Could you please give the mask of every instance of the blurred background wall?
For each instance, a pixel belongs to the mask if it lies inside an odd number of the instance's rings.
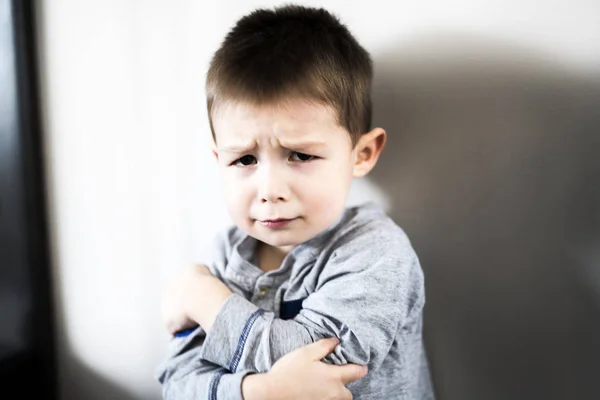
[[[425,336],[439,399],[591,399],[600,397],[596,363],[600,356],[600,156],[599,129],[600,3],[593,1],[476,1],[398,2],[374,1],[304,1],[300,3],[326,7],[342,19],[375,59],[374,123],[388,130],[389,143],[373,174],[353,187],[350,204],[372,199],[383,204],[412,239],[426,273],[427,293]],[[159,296],[166,278],[201,255],[215,232],[228,224],[208,143],[210,136],[205,111],[203,83],[209,58],[236,19],[256,7],[283,4],[278,1],[202,1],[46,0],[38,2],[39,44],[56,308],[61,399],[159,399],[159,388],[152,374],[163,356],[167,336],[159,321]]]

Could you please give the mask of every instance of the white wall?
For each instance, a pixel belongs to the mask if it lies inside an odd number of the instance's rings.
[[[43,94],[47,147],[60,353],[62,399],[159,399],[159,389],[153,377],[154,368],[163,355],[167,337],[159,322],[158,301],[163,282],[175,271],[198,257],[214,232],[229,222],[220,200],[216,170],[209,152],[209,136],[203,94],[203,79],[210,56],[236,18],[258,6],[271,6],[280,1],[108,0],[46,0],[40,9]],[[501,39],[534,49],[583,69],[600,67],[600,23],[600,2],[583,0],[538,2],[533,0],[491,1],[474,0],[400,3],[387,0],[364,1],[311,1],[302,3],[324,6],[337,13],[374,56],[400,43],[434,32],[457,31]],[[352,202],[376,196],[373,189],[359,189],[353,191]]]

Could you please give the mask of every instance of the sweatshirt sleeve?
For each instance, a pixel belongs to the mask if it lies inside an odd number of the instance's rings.
[[[233,373],[223,368],[200,359],[199,355],[204,334],[199,327],[195,332],[185,337],[172,339],[171,356],[158,366],[155,376],[161,385],[163,400],[185,400],[189,399],[199,400],[203,399],[212,400],[243,400],[241,385],[243,378],[251,371]]]
[[[390,235],[388,230],[368,226],[354,231],[339,244],[320,274],[314,292],[303,301],[303,308],[293,320],[283,320],[275,317],[274,313],[262,310],[242,297],[234,294],[224,303],[206,339],[202,352],[202,359],[221,366],[233,372],[247,370],[267,372],[279,358],[293,350],[325,337],[338,337],[341,343],[325,361],[336,364],[355,363],[377,368],[383,361],[395,339],[398,330],[417,320],[409,314],[420,313],[424,304],[423,274],[418,259],[405,235]]]

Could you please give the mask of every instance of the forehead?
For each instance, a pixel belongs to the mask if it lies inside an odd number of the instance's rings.
[[[301,141],[305,140],[310,141],[316,140],[328,142],[347,139],[350,143],[349,133],[338,123],[335,111],[329,106],[303,100],[291,100],[273,105],[257,105],[239,102],[222,104],[215,111],[213,115],[213,124],[218,146],[224,146],[240,141],[258,143],[265,141],[273,142],[279,139],[285,140]]]

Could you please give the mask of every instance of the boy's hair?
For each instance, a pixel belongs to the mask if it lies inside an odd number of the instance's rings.
[[[226,37],[211,61],[206,81],[207,106],[212,135],[216,139],[211,116],[217,105],[229,102],[245,102],[256,105],[273,104],[295,98],[318,102],[332,107],[337,114],[338,121],[350,134],[354,146],[360,136],[370,130],[371,120],[371,97],[372,63],[369,53],[359,44],[346,27],[335,17],[326,10],[293,5],[288,5],[271,10],[259,9],[241,18]]]

